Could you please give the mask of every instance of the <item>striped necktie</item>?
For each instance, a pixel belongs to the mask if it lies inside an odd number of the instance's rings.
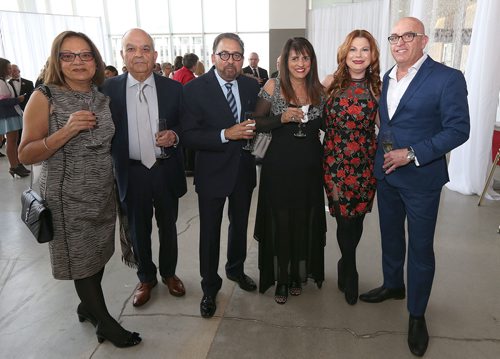
[[[228,91],[227,96],[227,100],[230,108],[233,114],[233,116],[236,122],[239,122],[239,118],[238,113],[236,101],[234,95],[232,91],[232,86],[234,85],[230,83],[226,83],[225,85]]]
[[[256,68],[252,68],[253,74],[254,76],[258,78],[259,76],[257,72],[257,69]]]

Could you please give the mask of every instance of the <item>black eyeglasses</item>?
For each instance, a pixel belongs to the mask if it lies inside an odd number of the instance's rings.
[[[63,52],[59,53],[59,59],[65,62],[72,62],[76,59],[77,55],[79,57],[81,61],[86,62],[92,61],[95,57],[93,52],[84,52],[78,53],[66,52]]]
[[[425,34],[412,32],[408,32],[401,35],[399,35],[393,34],[388,37],[388,40],[390,44],[397,44],[399,41],[399,39],[402,39],[404,43],[412,42],[416,36],[425,36]]]
[[[230,53],[226,51],[222,51],[224,52],[215,53],[224,61],[228,61],[230,57],[232,57],[234,61],[238,61],[242,60],[243,56],[244,55],[238,52]]]

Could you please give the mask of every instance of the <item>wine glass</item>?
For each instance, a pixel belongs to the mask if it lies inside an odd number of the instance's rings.
[[[308,114],[309,106],[311,105],[302,105],[301,108],[304,114],[304,115],[303,119],[299,121],[298,126],[298,131],[296,132],[294,132],[294,136],[298,138],[302,138],[306,137],[306,133],[303,130],[304,126],[305,128],[305,123],[307,123],[309,119],[308,118]]]
[[[167,119],[163,118],[159,118],[157,122],[157,137],[159,134],[159,132],[167,130]],[[162,146],[159,148],[161,149],[161,153],[159,157],[159,158],[164,159],[170,158],[171,155],[166,153],[166,148]]]
[[[379,134],[379,142],[380,144],[381,142],[384,153],[387,153],[393,150],[393,139],[392,132],[388,129],[383,132]]]
[[[251,151],[253,148],[251,141],[251,139],[247,139],[247,143],[246,144],[242,149],[247,151]],[[251,112],[245,112],[244,115],[244,119],[245,121],[253,118],[253,113]],[[245,126],[250,127],[255,127],[255,123],[251,124],[248,124]],[[252,131],[253,133],[253,130],[246,130],[248,131]]]
[[[102,142],[98,141],[94,136],[92,128],[88,129],[90,136],[90,143],[85,143],[85,147],[89,149],[96,149],[102,146]],[[84,99],[83,102],[82,110],[89,111],[93,113],[94,113],[94,108],[92,99]]]

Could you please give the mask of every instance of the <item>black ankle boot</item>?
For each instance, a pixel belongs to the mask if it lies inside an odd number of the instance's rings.
[[[117,333],[112,334],[108,334],[101,325],[98,325],[96,331],[96,335],[99,343],[103,343],[106,340],[110,341],[113,345],[119,348],[124,348],[134,346],[139,344],[142,340],[139,333],[123,330],[124,334],[119,336],[115,334]]]
[[[90,312],[86,310],[82,303],[80,303],[77,308],[77,313],[79,321],[82,322],[88,321],[95,327],[98,325],[97,320]]]

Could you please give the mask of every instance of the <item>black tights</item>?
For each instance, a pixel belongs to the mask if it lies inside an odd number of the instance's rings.
[[[82,303],[81,305],[96,319],[99,332],[104,333],[109,340],[119,341],[123,338],[127,337],[131,334],[123,328],[109,313],[105,301],[101,285],[101,281],[104,273],[104,266],[103,269],[97,273],[89,277],[81,279],[74,280],[76,291]]]
[[[362,236],[363,228],[363,223],[365,214],[355,217],[345,217],[341,216],[338,202],[334,202],[335,214],[337,222],[337,240],[341,253],[343,265],[346,277],[350,277],[357,276],[356,259],[356,249]]]

